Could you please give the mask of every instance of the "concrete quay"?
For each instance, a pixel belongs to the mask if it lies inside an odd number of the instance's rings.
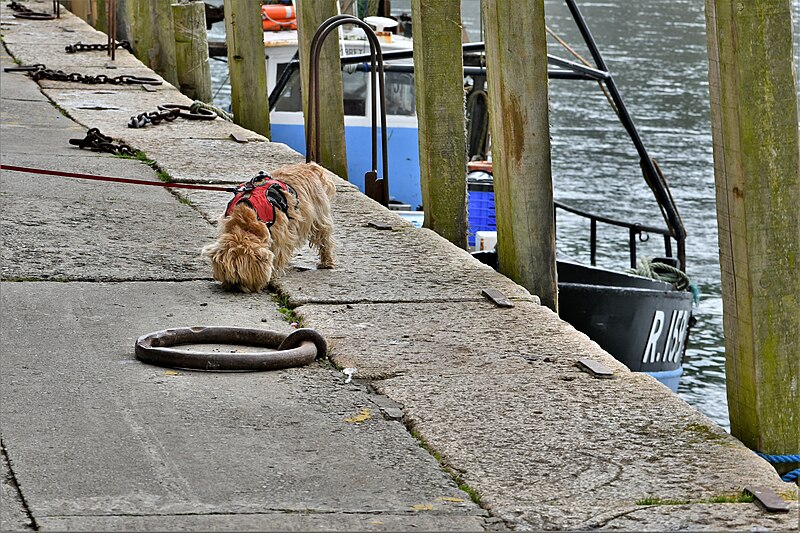
[[[305,250],[268,294],[225,294],[212,280],[198,250],[214,238],[214,225],[229,198],[229,193],[180,190],[42,176],[2,170],[0,186],[2,253],[0,296],[0,436],[2,440],[1,531],[55,530],[462,531],[501,530],[800,530],[797,485],[781,482],[771,466],[653,379],[630,371],[539,303],[536,297],[428,230],[417,230],[340,180],[334,206],[338,265],[334,270],[315,270],[313,254]],[[0,160],[3,164],[159,181],[156,170],[139,161],[81,150],[67,143],[93,127],[140,150],[175,181],[229,184],[303,158],[289,149],[223,120],[199,123],[181,120],[133,130],[127,119],[164,103],[192,103],[166,82],[151,93],[139,87],[32,80],[22,73],[3,73],[0,82]],[[226,325],[291,331],[291,319],[315,328],[329,340],[329,359],[296,369],[257,373],[208,373],[166,369],[143,364],[134,358],[134,341],[142,334],[177,326]],[[68,43],[106,43],[106,37],[67,12],[53,22],[16,19],[4,4],[0,9],[0,65],[44,63],[49,68],[86,74],[157,76],[125,51],[119,50],[113,71],[104,52],[63,53]],[[735,502],[745,486],[766,486],[790,501],[790,513],[769,514],[754,503]],[[613,380],[594,379],[574,366],[585,357],[614,369]],[[516,307],[499,309],[480,295],[486,287],[501,290]],[[351,383],[340,370],[346,367],[358,369]],[[50,2],[26,2],[34,9],[47,10]],[[232,132],[250,142],[234,142]]]

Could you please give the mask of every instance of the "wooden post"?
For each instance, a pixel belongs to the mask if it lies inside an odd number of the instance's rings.
[[[131,18],[129,22],[131,42],[136,57],[159,74],[168,82],[179,88],[176,66],[174,28],[172,16],[171,0],[127,0],[131,3],[129,7]]]
[[[74,15],[88,22],[90,17],[90,0],[72,0],[68,8]]]
[[[181,91],[190,98],[212,104],[211,78],[209,62],[204,1],[193,1],[188,3],[172,4],[176,46],[176,68]]]
[[[467,204],[466,165],[467,159],[461,37],[461,11],[460,0],[412,0],[413,24],[415,28],[414,43],[414,59],[416,102],[419,130],[420,176],[425,225],[461,248],[467,248]]]
[[[108,19],[107,0],[92,0],[92,25],[95,29],[104,33],[108,33],[108,25],[107,27]]]
[[[129,5],[132,0],[117,0],[116,4],[117,40],[126,40],[131,41],[130,23],[131,15],[131,8]]]
[[[541,298],[542,304],[557,312],[557,290],[553,188],[551,177],[548,107],[548,81],[543,0],[521,0],[517,2],[497,2],[493,0],[482,0],[487,60],[487,71],[496,212],[500,271]]]
[[[269,110],[266,79],[266,58],[264,46],[260,3],[249,0],[225,0],[224,5],[228,63],[230,76],[232,110],[236,124],[270,138]]]
[[[731,0],[706,0],[710,90],[726,352],[726,374],[731,433],[752,449],[769,454],[799,454],[800,401],[800,245],[800,171],[798,129],[798,103],[793,68],[791,0],[752,0],[744,3]]]
[[[321,131],[316,133],[320,138],[320,151],[318,163],[347,180],[347,166],[343,108],[342,77],[339,50],[338,30],[334,30],[325,40],[320,56],[319,78],[320,95]],[[298,36],[301,70],[301,82],[306,129],[310,126],[307,105],[309,70],[310,44],[318,27],[327,19],[337,14],[337,0],[319,0],[314,2],[302,1],[297,3]]]

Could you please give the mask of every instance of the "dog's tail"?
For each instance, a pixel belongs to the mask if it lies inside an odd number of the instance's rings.
[[[332,200],[336,192],[336,188],[332,172],[314,162],[309,163],[317,172],[319,176],[321,185],[328,198]]]

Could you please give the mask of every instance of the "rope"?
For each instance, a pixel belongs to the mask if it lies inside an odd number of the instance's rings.
[[[5,170],[63,177],[86,179],[91,180],[154,186],[169,188],[180,188],[232,192],[236,192],[236,187],[228,187],[170,182],[156,182],[134,179],[90,175],[84,174],[32,168],[8,165],[2,164],[0,169]]]
[[[193,113],[197,113],[198,109],[202,109],[216,113],[219,117],[229,122],[233,122],[232,115],[221,109],[212,105],[199,100],[195,100],[191,105],[189,109]]]
[[[796,463],[800,463],[800,455],[772,455],[756,452],[761,457],[771,464]],[[781,476],[781,479],[786,482],[792,482],[800,478],[800,467]]]
[[[677,290],[687,290],[691,292],[693,297],[693,302],[695,305],[699,303],[700,292],[697,286],[692,283],[688,275],[680,269],[664,263],[645,258],[638,261],[636,269],[628,269],[630,273],[649,278],[672,283]]]

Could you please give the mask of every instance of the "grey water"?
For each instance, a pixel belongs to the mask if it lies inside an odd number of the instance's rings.
[[[722,319],[722,303],[718,249],[703,0],[579,1],[579,5],[651,156],[657,160],[665,174],[687,231],[687,272],[702,294],[694,312],[697,322],[691,331],[678,395],[724,428],[729,428],[725,382],[725,353]],[[595,82],[554,80],[550,83],[552,160],[555,199],[581,209],[622,220],[663,227],[661,214],[640,172],[636,151]],[[557,236],[561,253],[589,262],[588,222],[559,214]],[[628,268],[627,230],[598,228],[598,266],[620,269]],[[583,57],[590,58],[563,0],[545,0],[546,24]],[[462,18],[471,40],[482,40],[479,0],[462,0]],[[218,93],[214,104],[227,107],[230,98],[225,63],[212,62],[212,84]],[[663,256],[663,239],[655,235],[648,242],[639,242],[639,256]],[[554,40],[548,39],[549,53],[568,59],[575,59]],[[392,14],[410,13],[410,0],[393,0]],[[797,24],[800,2],[794,2],[795,36],[800,36]],[[210,35],[220,37],[224,34],[223,24],[216,24]]]

